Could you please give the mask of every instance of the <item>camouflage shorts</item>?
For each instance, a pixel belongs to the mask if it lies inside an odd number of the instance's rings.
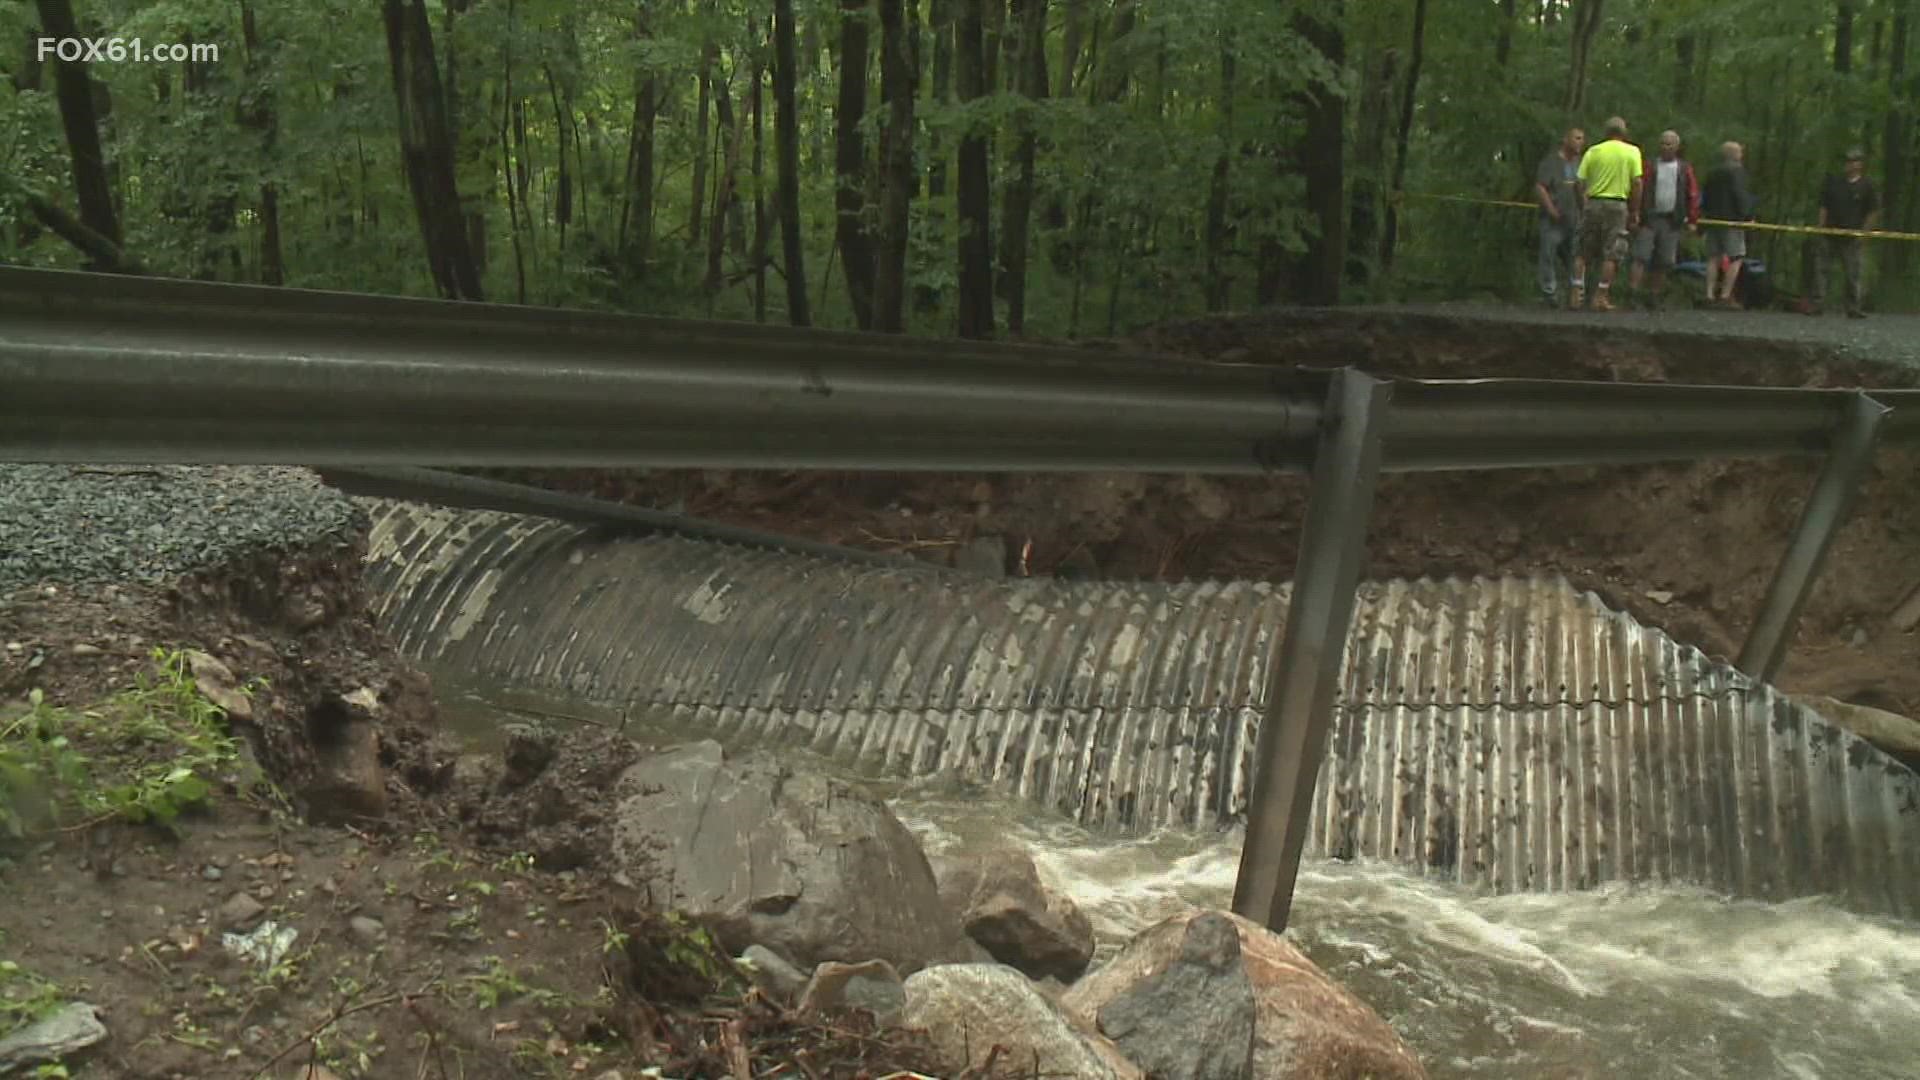
[[[1589,202],[1582,223],[1580,251],[1590,265],[1605,261],[1622,262],[1628,257],[1630,240],[1627,224],[1627,203],[1622,200],[1594,199]]]

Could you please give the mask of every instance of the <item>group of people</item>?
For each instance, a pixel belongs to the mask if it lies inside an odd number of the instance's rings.
[[[1702,183],[1684,154],[1680,135],[1671,129],[1660,134],[1657,153],[1648,157],[1630,140],[1624,118],[1608,119],[1603,140],[1589,148],[1583,128],[1571,128],[1541,162],[1534,181],[1539,210],[1538,280],[1544,303],[1558,308],[1560,279],[1567,280],[1566,307],[1614,311],[1613,285],[1620,264],[1629,264],[1627,289],[1645,294],[1647,307],[1657,309],[1684,236],[1701,233],[1704,219],[1706,301],[1713,306],[1740,309],[1735,290],[1746,261],[1746,235],[1738,223],[1756,221],[1757,204],[1744,167],[1744,147],[1731,140],[1720,145],[1719,160]],[[1818,224],[1824,229],[1873,230],[1880,210],[1877,193],[1865,174],[1864,151],[1848,150],[1841,173],[1828,179],[1822,191]],[[1840,262],[1846,276],[1848,316],[1864,318],[1864,242],[1861,237],[1820,235],[1810,314],[1823,309],[1830,263]],[[1588,270],[1598,271],[1591,293],[1585,285]]]

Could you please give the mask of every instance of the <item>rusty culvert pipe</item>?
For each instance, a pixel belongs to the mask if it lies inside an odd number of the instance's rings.
[[[923,567],[879,567],[660,536],[622,538],[581,524],[368,499],[374,522],[368,568],[378,620],[428,669],[592,702],[731,739],[796,744],[891,775],[944,774],[991,783],[1099,828],[1126,831],[1231,823],[1243,814],[1268,661],[1285,612],[1286,587],[1241,581],[1174,584],[987,579]],[[1486,891],[1570,890],[1618,880],[1679,882],[1764,900],[1828,893],[1855,909],[1911,917],[1920,910],[1920,777],[1870,745],[1772,690],[1551,578],[1371,584],[1363,588],[1347,650],[1345,687],[1317,788],[1309,855],[1387,859]]]

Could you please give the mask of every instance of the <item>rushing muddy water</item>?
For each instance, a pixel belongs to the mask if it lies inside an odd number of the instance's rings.
[[[1387,866],[1319,862],[1304,867],[1290,931],[1317,963],[1383,1014],[1422,1056],[1436,1078],[1920,1078],[1920,926],[1856,916],[1812,900],[1780,905],[1732,901],[1689,890],[1610,888],[1587,893],[1475,896]],[[895,807],[931,852],[1010,836],[1031,849],[1051,884],[1071,894],[1092,917],[1108,951],[1141,928],[1187,904],[1228,906],[1239,852],[1238,835],[1176,833],[1118,842],[1037,817],[991,797],[894,789]]]
[[[1616,887],[1579,893],[1479,896],[1384,865],[1319,861],[1304,867],[1290,932],[1322,967],[1385,1016],[1420,1054],[1435,1078],[1817,1078],[1883,1080],[1920,1078],[1920,926],[1851,914],[1816,900],[1777,904],[1733,901],[1686,889]],[[931,853],[1011,838],[1031,850],[1051,884],[1073,896],[1092,918],[1108,955],[1134,932],[1188,904],[1228,906],[1239,850],[1237,834],[1172,832],[1126,840],[1100,837],[987,791],[938,782],[875,782]],[[469,706],[449,713],[463,731],[476,734],[488,721]],[[650,743],[684,739],[688,733],[648,732]]]

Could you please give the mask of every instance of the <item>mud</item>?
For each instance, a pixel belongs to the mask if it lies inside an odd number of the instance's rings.
[[[77,1076],[120,1078],[600,1077],[659,1065],[670,1075],[731,1076],[742,1061],[757,1075],[802,1063],[824,1077],[931,1070],[923,1037],[877,1029],[862,1015],[800,1016],[757,996],[702,932],[654,906],[649,882],[602,872],[605,791],[642,749],[614,733],[513,728],[483,750],[442,726],[428,680],[402,663],[373,629],[358,581],[360,551],[351,545],[256,557],[165,586],[40,586],[0,598],[0,730],[25,707],[30,688],[69,711],[76,746],[91,754],[101,738],[80,717],[151,668],[155,649],[205,651],[194,672],[201,693],[234,706],[226,720],[246,749],[205,800],[164,829],[116,820],[32,820],[25,836],[0,841],[0,1032],[34,1016],[35,1001],[83,1000],[95,1007],[110,1036],[71,1061]],[[258,960],[235,955],[224,935],[264,929],[297,932],[283,956]]]

